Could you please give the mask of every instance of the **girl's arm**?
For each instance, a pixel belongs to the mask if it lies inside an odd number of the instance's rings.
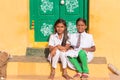
[[[54,46],[49,46],[49,50],[50,52],[55,49],[57,49],[57,46],[53,47]]]
[[[64,46],[58,45],[57,48],[62,51],[67,51],[69,49],[70,45],[71,44],[67,44]]]
[[[67,45],[63,46],[64,50],[66,51],[70,48],[70,44],[65,44]]]
[[[81,48],[87,52],[93,52],[97,49],[95,48],[97,47],[93,46],[90,48]]]
[[[51,57],[53,57],[56,53],[57,47],[55,46],[56,47],[50,46],[49,45],[49,49]]]

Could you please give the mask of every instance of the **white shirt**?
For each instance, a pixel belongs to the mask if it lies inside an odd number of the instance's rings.
[[[77,42],[79,35],[79,33],[75,33],[70,35],[70,37],[69,41],[72,47],[73,45],[74,49],[75,47],[74,51],[70,50],[69,52],[68,50],[67,56],[76,57],[78,56],[78,53],[80,49],[85,48],[89,48],[96,45],[94,43],[93,36],[92,35],[85,32],[83,32],[82,34],[81,32],[80,45],[78,49],[75,48],[76,47],[78,40]],[[93,52],[85,52],[87,53],[88,61],[89,63],[93,58]]]
[[[57,33],[55,34],[51,34],[50,36],[48,45],[50,46],[54,46],[52,47],[59,45],[63,44],[62,43],[64,34],[63,34],[61,39],[59,39],[59,37]],[[48,59],[51,63],[51,57],[49,53],[48,58]],[[59,54],[59,50],[57,50],[56,53],[57,55],[57,51]],[[70,44],[68,41],[65,43]]]
[[[75,48],[75,45],[76,47],[78,40],[77,42],[79,35],[79,33],[77,33],[71,34],[69,41],[72,47],[73,45],[74,49],[75,50],[68,50],[66,53],[67,56],[74,57],[78,57],[78,55],[79,51],[83,48],[89,48],[96,45],[94,43],[93,36],[92,35],[85,32],[83,32],[82,34],[81,32],[80,46],[79,48]],[[88,60],[86,61],[90,62],[93,58],[94,56],[93,52],[86,52],[86,53]],[[68,60],[70,59],[67,59],[68,66],[72,69],[75,69],[73,64],[70,64],[72,63]]]
[[[60,40],[58,34],[57,33],[55,34],[51,34],[50,38],[49,39],[49,44],[47,45],[54,46],[61,45],[63,40],[63,34],[61,39]],[[69,44],[68,40],[67,43]]]
[[[93,36],[92,35],[85,32],[84,32],[82,33],[81,33],[80,46],[82,48],[89,48],[93,46],[95,46],[93,39]],[[70,41],[71,45],[71,46],[75,47],[77,45],[77,41],[79,36],[79,33],[74,33],[76,34],[71,34],[69,41]]]

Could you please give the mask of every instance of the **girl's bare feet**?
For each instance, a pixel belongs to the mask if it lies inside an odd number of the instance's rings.
[[[48,78],[48,79],[52,79],[53,80],[55,75],[55,70],[56,69],[52,68],[50,75]]]
[[[67,69],[65,69],[67,68],[63,69],[63,73],[62,76],[67,80],[69,80],[73,78],[71,77],[67,74]]]
[[[55,73],[50,73],[50,77],[49,75],[48,79],[52,79],[53,80],[55,75]]]
[[[71,77],[66,73],[62,75],[66,80],[69,80],[73,78]]]

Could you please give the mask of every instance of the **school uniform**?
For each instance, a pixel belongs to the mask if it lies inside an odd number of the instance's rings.
[[[62,65],[62,67],[65,68],[67,67],[67,63],[66,54],[65,53],[67,52],[63,52],[59,50],[58,51],[57,49],[55,55],[51,58],[50,54],[49,53],[48,60],[52,63],[52,67],[55,68],[57,67],[57,64],[60,58]],[[63,36],[62,35],[62,39],[59,39],[57,32],[56,34],[52,34],[49,39],[49,46],[53,46],[53,47],[58,45],[62,45],[61,44],[63,40]],[[68,42],[67,41],[67,43],[68,43]]]
[[[74,49],[75,50],[71,50],[67,51],[67,54],[66,54],[69,58],[68,62],[68,66],[73,69],[77,68],[73,65],[75,65],[77,65],[75,64],[74,63],[74,61],[77,62],[79,61],[75,59],[74,58],[81,57],[79,58],[83,59],[83,63],[85,63],[85,67],[86,65],[84,72],[88,73],[89,71],[88,72],[87,62],[89,62],[93,59],[94,55],[94,53],[92,52],[87,52],[81,49],[84,48],[89,48],[93,46],[95,46],[94,41],[92,35],[85,32],[81,33],[77,33],[71,34],[69,41],[71,45]],[[80,34],[80,39],[79,44],[80,44],[78,48],[76,48],[76,47],[78,43],[77,44],[78,40]],[[73,61],[73,62],[70,61],[73,59]],[[78,65],[76,66],[81,66],[79,65],[77,64]]]

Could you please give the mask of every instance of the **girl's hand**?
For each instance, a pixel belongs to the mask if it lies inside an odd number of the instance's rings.
[[[62,52],[66,52],[68,50],[61,50]]]
[[[59,50],[64,52],[67,51],[66,48],[60,45],[57,45],[57,47]]]
[[[59,45],[55,46],[59,49],[61,48],[61,45]]]
[[[81,48],[87,52],[93,52],[97,49],[95,48],[97,47],[93,46],[89,48]]]
[[[88,48],[82,48],[82,50],[86,50],[84,51],[89,52]]]
[[[54,47],[50,52],[51,57],[53,57],[56,53],[57,47]]]

